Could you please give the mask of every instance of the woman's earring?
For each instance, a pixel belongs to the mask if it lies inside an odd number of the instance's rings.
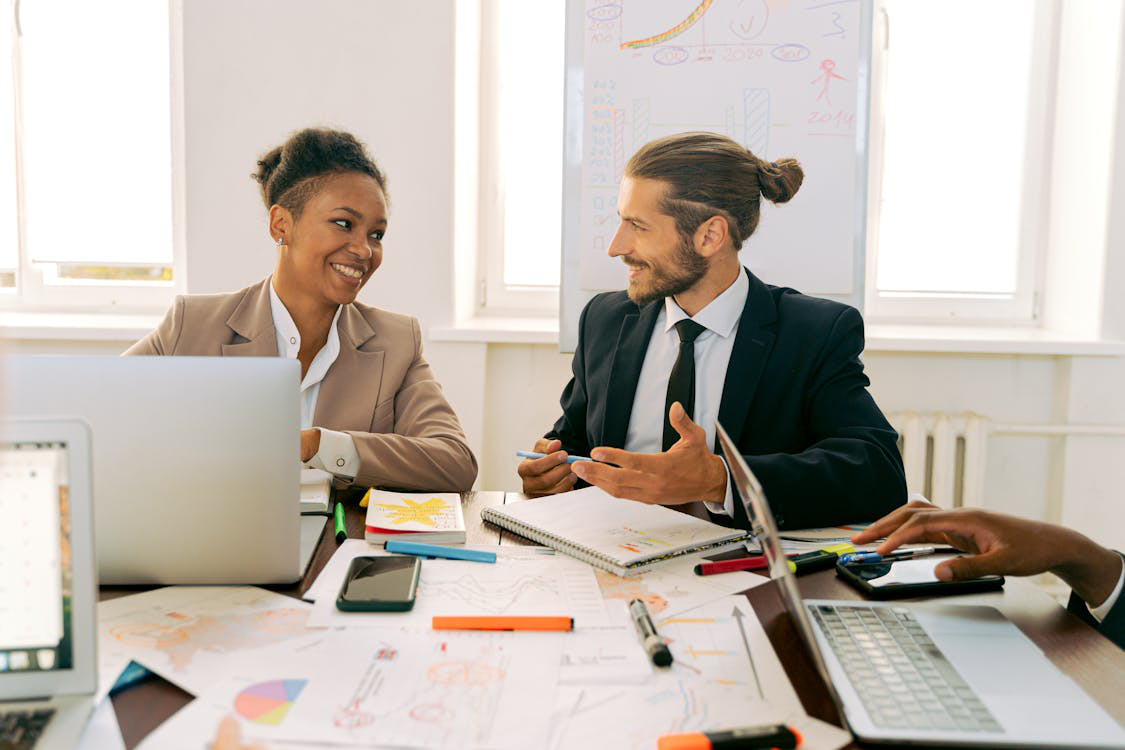
[[[278,236],[275,243],[278,248],[284,244],[284,239],[282,236]]]

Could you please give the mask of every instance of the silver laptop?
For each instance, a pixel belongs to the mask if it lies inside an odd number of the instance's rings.
[[[86,421],[92,430],[98,572],[102,584],[136,584],[291,583],[298,579],[324,525],[325,517],[299,517],[299,370],[297,361],[270,357],[144,357],[16,355],[0,359],[0,413],[12,415],[74,415]],[[301,524],[314,527],[305,531],[304,556],[300,549]]]
[[[756,478],[722,427],[716,426],[720,442],[755,535],[769,561],[769,569],[796,629],[800,632],[841,713],[853,733],[864,742],[948,746],[1125,748],[1125,730],[1070,679],[1061,673],[1021,631],[993,607],[946,604],[912,604],[801,599],[764,494]]]
[[[78,420],[4,420],[0,420],[0,747],[74,748],[92,711],[96,683],[95,626],[96,612],[89,432]]]

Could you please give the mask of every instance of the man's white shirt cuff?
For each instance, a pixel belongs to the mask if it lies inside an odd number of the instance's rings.
[[[357,475],[360,462],[357,450],[352,437],[346,433],[320,428],[316,428],[321,432],[318,452],[307,462],[307,466],[325,470],[336,476],[351,479]]]
[[[728,465],[724,457],[720,456],[727,471],[727,480],[724,504],[720,505],[709,501],[704,501],[705,507],[713,513],[726,515],[733,518],[734,517],[733,480]]]
[[[1121,594],[1125,583],[1125,558],[1122,558],[1122,572],[1118,579],[1115,587],[1113,591],[1103,603],[1096,607],[1087,606],[1092,616],[1100,623],[1101,623],[1113,608]]]

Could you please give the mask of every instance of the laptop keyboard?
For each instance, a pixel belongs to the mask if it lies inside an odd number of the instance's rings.
[[[875,725],[887,729],[919,729],[1002,732],[1001,726],[917,622],[909,610],[898,607],[874,607],[810,605],[809,609],[846,673]]]
[[[55,713],[54,709],[40,709],[42,710],[0,712],[0,750],[29,750],[33,747]]]

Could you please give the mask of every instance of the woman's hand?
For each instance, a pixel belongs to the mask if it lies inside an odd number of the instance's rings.
[[[320,429],[315,429],[302,430],[300,434],[301,442],[301,461],[306,462],[310,460],[315,456],[319,449],[320,437]]]

